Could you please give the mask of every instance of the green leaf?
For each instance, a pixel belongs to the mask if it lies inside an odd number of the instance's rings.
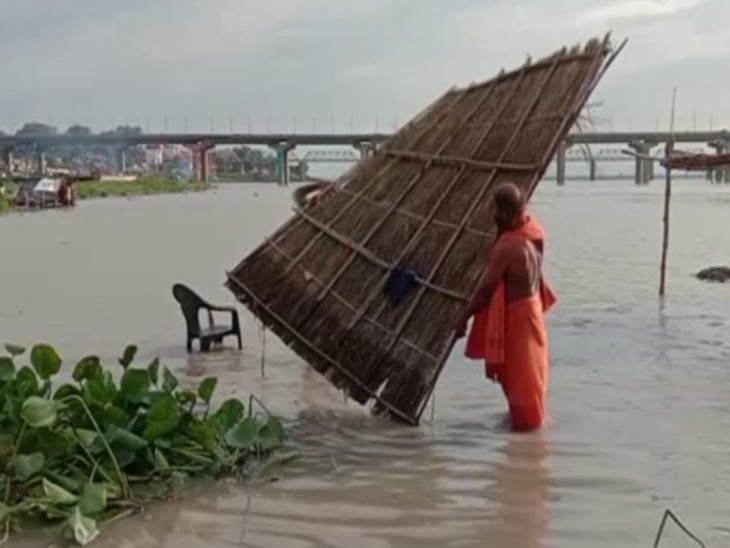
[[[128,345],[125,349],[123,355],[119,360],[120,365],[126,370],[133,361],[137,353],[137,346],[133,345]]]
[[[53,400],[61,400],[70,396],[75,395],[80,395],[80,390],[76,386],[69,384],[64,384],[58,388],[55,392],[53,396]]]
[[[217,378],[213,377],[206,377],[201,383],[198,389],[198,396],[207,404],[209,404],[214,391],[218,382]]]
[[[13,508],[13,513],[29,513],[34,511],[44,514],[47,519],[51,520],[67,518],[69,514],[68,510],[61,507],[58,507],[44,499],[40,499],[25,497],[21,503]]]
[[[72,378],[78,382],[82,382],[84,380],[98,377],[102,374],[102,369],[99,357],[97,356],[87,356],[80,360],[75,366]]]
[[[218,439],[215,431],[210,424],[201,422],[196,420],[187,426],[186,430],[186,434],[206,450],[213,452],[218,448]]]
[[[154,451],[154,455],[155,467],[156,471],[164,471],[170,469],[169,463],[165,456],[157,447]]]
[[[281,447],[284,441],[285,434],[283,426],[280,420],[274,417],[269,417],[266,423],[259,430],[258,435],[261,447],[265,451],[269,451]]]
[[[180,415],[177,402],[173,396],[165,392],[163,395],[155,399],[148,411],[146,416],[147,420],[147,424],[143,433],[143,437],[148,440],[153,440],[170,432],[176,428],[179,422]]]
[[[250,449],[256,440],[257,434],[257,426],[255,422],[252,418],[247,417],[239,422],[225,433],[224,439],[228,446],[237,449]]]
[[[235,425],[241,418],[244,412],[244,404],[240,401],[236,399],[229,399],[222,404],[213,417],[220,431],[227,431]]]
[[[45,464],[45,456],[41,453],[34,453],[30,454],[23,454],[15,456],[9,463],[9,467],[13,474],[22,481],[26,481],[42,471]]]
[[[141,401],[147,394],[151,386],[149,372],[144,369],[127,369],[121,379],[120,386],[122,394],[129,400],[135,402]]]
[[[179,384],[178,380],[172,372],[166,367],[163,374],[163,390],[169,392],[173,392],[177,388]]]
[[[36,428],[48,427],[54,424],[57,418],[58,402],[48,400],[35,396],[30,396],[23,404],[21,411],[21,415],[24,421],[31,427]]]
[[[71,529],[74,538],[80,545],[84,546],[90,543],[98,536],[99,532],[96,521],[94,519],[83,516],[79,506],[75,506],[67,522]]]
[[[11,509],[3,502],[0,502],[0,525],[4,525],[11,513]]]
[[[32,366],[41,379],[45,380],[49,379],[60,371],[62,360],[54,348],[46,344],[39,344],[32,347],[30,358]]]
[[[43,477],[42,485],[43,483],[43,489],[46,496],[49,500],[55,504],[64,505],[68,505],[75,504],[79,498],[58,485]]]
[[[83,389],[86,401],[102,407],[106,407],[112,403],[117,394],[117,390],[110,372],[106,371],[100,376],[93,377],[85,381]]]
[[[16,369],[12,359],[7,357],[0,357],[0,382],[6,382],[10,381],[14,378]]]
[[[84,486],[79,505],[82,515],[92,517],[103,513],[107,507],[107,494],[105,484],[93,484],[89,483]]]
[[[87,448],[93,447],[98,437],[97,431],[91,430],[78,428],[74,430],[79,442]]]
[[[103,410],[103,419],[105,424],[110,425],[115,425],[119,427],[124,428],[130,422],[130,418],[123,410],[116,406],[111,406]]]
[[[17,345],[8,343],[9,344],[5,344],[5,348],[8,353],[12,356],[14,357],[19,356],[25,353],[26,349],[22,346]]]
[[[44,429],[32,429],[27,431],[23,439],[21,447],[24,453],[42,452],[48,459],[64,459],[73,451],[74,447],[73,439],[69,437],[59,430],[42,428]]]
[[[157,387],[159,379],[160,360],[156,357],[148,366],[148,371],[150,375],[151,382]]]
[[[114,446],[112,450],[115,456],[117,463],[122,470],[131,465],[135,461],[136,457],[136,452],[122,446]],[[104,459],[108,465],[112,465],[111,459]]]
[[[137,451],[147,446],[148,444],[146,440],[127,430],[112,424],[108,427],[106,435],[107,441],[111,444],[117,444],[133,451]]]
[[[34,371],[29,366],[23,366],[18,372],[15,380],[18,384],[17,394],[23,398],[33,395],[37,395],[39,392],[38,378]]]
[[[81,491],[82,484],[86,482],[86,477],[81,482],[78,479],[56,473],[50,470],[45,470],[44,476],[65,489],[73,493]]]

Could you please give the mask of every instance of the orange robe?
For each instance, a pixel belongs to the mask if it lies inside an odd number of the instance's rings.
[[[544,322],[544,313],[556,303],[556,296],[541,275],[539,291],[528,297],[506,303],[503,282],[498,286],[488,305],[475,314],[466,345],[466,356],[472,359],[484,359],[486,377],[499,381],[509,404],[512,427],[517,430],[529,430],[543,425],[545,412],[544,402],[547,385],[548,352],[547,335]],[[545,240],[545,234],[540,224],[532,217],[525,215],[520,226],[501,234],[494,243],[494,248],[508,238],[525,238],[536,243]]]

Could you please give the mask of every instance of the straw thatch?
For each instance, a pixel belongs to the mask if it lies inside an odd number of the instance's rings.
[[[454,342],[452,322],[469,297],[488,259],[486,251],[495,234],[489,189],[501,181],[513,181],[530,196],[554,154],[611,60],[608,37],[552,55],[468,88],[450,90],[339,181],[339,185],[315,205],[295,210],[295,215],[228,274],[227,287],[293,350],[361,405],[374,400],[373,412],[416,425]],[[418,271],[417,288],[398,304],[383,293],[393,267],[408,267]]]

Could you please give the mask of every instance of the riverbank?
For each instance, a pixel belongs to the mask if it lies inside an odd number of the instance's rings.
[[[127,197],[131,196],[178,193],[199,192],[211,189],[213,185],[205,182],[191,181],[182,181],[165,178],[147,177],[131,181],[121,180],[83,181],[76,184],[76,199],[82,199],[112,197]]]
[[[146,177],[132,180],[116,179],[108,179],[96,181],[81,181],[76,184],[76,200],[83,200],[95,198],[120,197],[201,192],[213,188],[213,184],[208,182],[178,180],[160,177]],[[11,197],[15,195],[19,187],[16,183],[5,183],[5,195],[0,195],[0,213],[6,212],[13,209],[13,202]]]

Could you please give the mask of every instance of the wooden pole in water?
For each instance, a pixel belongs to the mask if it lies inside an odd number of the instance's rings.
[[[674,145],[674,127],[676,96],[676,87],[673,92],[672,103],[670,127],[670,136],[665,146],[665,192],[664,209],[663,226],[664,224],[660,277],[659,296],[664,298],[665,292],[665,287],[666,269],[668,246],[670,214],[671,188],[671,168],[669,165],[669,159],[672,153]]]

